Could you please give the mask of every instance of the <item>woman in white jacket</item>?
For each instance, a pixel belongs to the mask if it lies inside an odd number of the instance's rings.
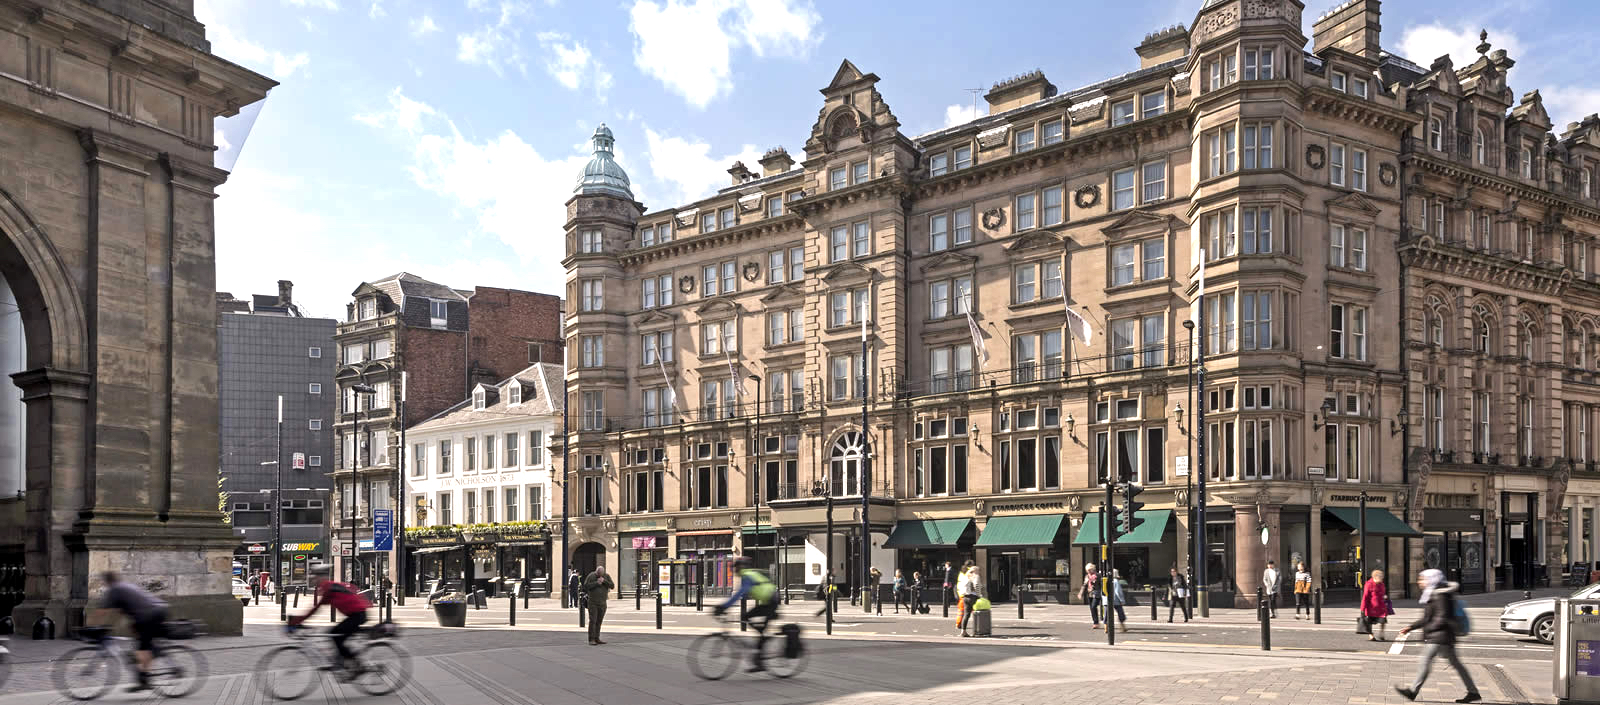
[[[962,596],[962,612],[960,622],[961,636],[965,637],[969,635],[967,630],[970,624],[976,601],[982,596],[983,583],[979,571],[974,562],[969,560],[965,566],[957,585],[957,592]]]

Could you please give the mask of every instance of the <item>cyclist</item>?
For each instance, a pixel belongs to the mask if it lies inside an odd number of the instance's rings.
[[[166,623],[168,619],[168,603],[130,582],[122,581],[119,574],[114,571],[107,571],[101,575],[105,586],[100,597],[100,606],[91,621],[98,624],[109,623],[112,614],[119,612],[127,616],[130,620],[137,639],[135,658],[138,669],[137,682],[128,688],[128,692],[139,692],[151,689],[148,673],[156,650],[155,639],[166,637]]]
[[[741,577],[740,585],[728,600],[715,608],[714,613],[720,616],[747,596],[755,602],[755,606],[746,611],[743,621],[751,626],[758,634],[756,647],[750,672],[764,671],[765,645],[768,639],[767,628],[778,613],[778,591],[776,586],[766,574],[753,567],[753,559],[748,556],[739,556],[734,563]]]
[[[336,650],[335,670],[345,670],[347,678],[352,679],[362,674],[365,669],[346,644],[347,640],[358,631],[367,619],[367,611],[372,604],[359,594],[352,585],[331,580],[331,567],[320,563],[309,570],[308,580],[314,591],[314,601],[307,613],[289,619],[288,629],[292,631],[297,628],[317,611],[321,605],[326,604],[333,610],[344,615],[344,619],[329,630]]]

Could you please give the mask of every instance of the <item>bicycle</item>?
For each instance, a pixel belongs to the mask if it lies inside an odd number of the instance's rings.
[[[0,637],[0,686],[4,685],[9,675],[10,667],[10,657],[8,649],[6,645],[10,639],[4,637]]]
[[[264,692],[273,699],[290,701],[304,697],[317,687],[321,672],[335,670],[336,654],[330,634],[322,633],[313,635],[327,640],[327,648],[320,649],[304,639],[307,634],[297,628],[287,632],[296,641],[276,648],[265,654],[256,669]],[[349,643],[359,669],[353,672],[344,669],[345,680],[369,695],[378,696],[392,693],[405,686],[409,679],[410,655],[392,641],[399,636],[394,623],[386,622],[360,630]]]
[[[105,627],[85,627],[76,631],[77,638],[90,644],[70,651],[55,660],[52,676],[57,691],[71,699],[81,701],[95,700],[109,692],[119,681],[124,661],[136,668],[137,662],[129,638],[110,636],[110,629]],[[194,693],[206,679],[206,661],[200,652],[190,647],[171,643],[169,639],[157,639],[149,669],[149,683],[157,694],[171,698],[179,698]],[[193,633],[188,624],[170,623],[169,629]]]
[[[715,616],[721,628],[717,631],[696,637],[689,645],[686,657],[690,671],[703,680],[721,680],[729,675],[752,656],[759,643],[757,634],[747,638],[740,638],[733,632],[731,625],[737,623],[737,618]],[[798,625],[783,625],[773,640],[780,642],[776,654],[768,654],[765,660],[766,671],[781,679],[791,678],[805,669],[808,656],[799,639]]]

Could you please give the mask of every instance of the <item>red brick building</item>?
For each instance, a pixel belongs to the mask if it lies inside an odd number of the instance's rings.
[[[392,571],[389,554],[371,552],[372,509],[397,509],[397,469],[415,462],[400,445],[401,428],[421,422],[467,398],[475,384],[502,380],[534,363],[562,361],[561,302],[558,296],[501,288],[456,289],[403,272],[357,286],[334,338],[335,349],[322,354],[337,355],[335,382],[340,399],[334,424],[339,451],[334,471],[333,552],[337,574],[356,582],[376,584],[375,576]],[[357,562],[346,561],[353,540],[363,550]],[[406,381],[404,419],[398,416],[403,373]],[[360,395],[355,386],[368,384],[373,391]]]

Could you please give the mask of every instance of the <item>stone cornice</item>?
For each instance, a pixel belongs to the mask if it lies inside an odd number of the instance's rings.
[[[1304,98],[1304,107],[1309,112],[1321,113],[1342,120],[1396,134],[1406,131],[1422,120],[1420,116],[1400,109],[1387,107],[1371,100],[1354,97],[1325,87],[1314,86],[1307,89]]]
[[[149,175],[144,165],[159,158],[160,153],[147,146],[127,140],[109,133],[85,127],[77,132],[80,145],[86,153],[86,163],[94,163],[118,168],[142,176]]]
[[[1400,241],[1397,246],[1399,255],[1406,266],[1451,275],[1470,281],[1501,288],[1552,297],[1561,297],[1573,280],[1572,272],[1564,269],[1555,270],[1526,263],[1513,261],[1439,242],[1430,235]]]
[[[758,239],[771,234],[793,231],[798,232],[803,229],[803,220],[792,212],[775,218],[763,218],[752,223],[739,225],[705,234],[679,238],[647,248],[626,251],[617,255],[618,262],[625,268],[639,267],[651,262],[671,259],[701,250]]]
[[[897,172],[884,177],[870,179],[865,183],[841,189],[811,193],[786,205],[790,211],[808,219],[821,215],[831,209],[855,203],[886,197],[905,198],[911,191],[911,182],[905,173]]]
[[[1490,188],[1515,197],[1520,201],[1527,201],[1563,209],[1566,213],[1600,222],[1600,208],[1546,190],[1528,186],[1519,182],[1476,169],[1465,167],[1449,160],[1441,159],[1425,150],[1418,152],[1406,152],[1401,155],[1402,164],[1408,163],[1419,169],[1472,186]]]

